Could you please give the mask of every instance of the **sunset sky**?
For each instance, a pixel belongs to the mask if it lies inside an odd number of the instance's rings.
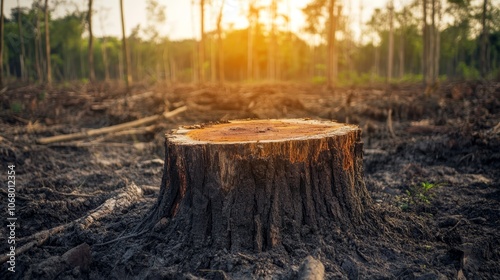
[[[166,23],[157,27],[162,35],[167,35],[173,40],[190,38],[199,36],[199,7],[192,11],[192,0],[159,0],[160,4],[166,7]],[[95,36],[108,35],[121,36],[120,23],[119,0],[94,0],[94,9],[96,13],[93,19]],[[344,14],[348,14],[351,10],[351,19],[354,32],[359,33],[359,6],[361,1],[364,7],[363,16],[364,21],[368,20],[374,9],[384,7],[388,0],[349,0],[339,1],[344,4]],[[233,0],[226,0],[224,11],[223,27],[227,29],[231,26],[235,28],[243,28],[248,25],[245,15],[247,1]],[[143,27],[147,27],[146,6],[145,1],[131,0],[124,0],[124,7],[127,35],[138,23]],[[290,10],[291,18],[291,31],[299,32],[305,24],[301,9],[311,0],[281,0],[280,12],[287,14]],[[77,8],[82,11],[86,10],[87,0],[75,1],[72,3],[79,3],[57,8],[56,15],[62,15]],[[207,5],[206,10],[206,31],[214,28],[215,15],[217,10]],[[5,14],[10,17],[11,8],[17,6],[17,0],[7,0],[4,9]],[[31,5],[32,0],[20,0],[20,5],[26,7]],[[394,0],[396,8],[411,0]],[[264,5],[271,0],[261,0],[260,4]],[[222,0],[212,0],[218,4]],[[265,14],[260,17],[265,20]],[[196,4],[200,0],[194,0]]]

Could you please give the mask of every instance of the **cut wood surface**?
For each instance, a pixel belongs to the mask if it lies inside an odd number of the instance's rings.
[[[90,137],[100,135],[117,132],[136,127],[149,124],[164,118],[168,119],[178,114],[187,110],[187,106],[183,106],[172,111],[163,113],[162,115],[156,115],[147,117],[137,120],[125,123],[97,129],[93,129],[82,132],[56,136],[40,138],[37,141],[37,143],[42,144],[48,144],[67,141],[76,140]]]
[[[152,227],[163,218],[169,220],[167,236],[178,236],[179,231],[188,246],[208,246],[235,251],[248,250],[260,252],[279,246],[284,242],[299,242],[306,231],[312,234],[323,234],[335,228],[347,231],[364,223],[365,206],[371,202],[362,177],[362,144],[360,140],[360,129],[356,126],[327,121],[299,119],[276,119],[272,120],[238,120],[214,125],[182,127],[167,136],[164,172],[158,200],[148,217],[137,230]]]

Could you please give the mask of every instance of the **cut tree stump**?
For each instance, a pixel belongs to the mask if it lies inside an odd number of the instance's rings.
[[[158,200],[137,230],[154,229],[155,223],[169,221],[163,228],[167,240],[177,239],[195,248],[208,247],[233,251],[246,251],[261,252],[280,246],[285,239],[289,242],[299,242],[313,234],[332,234],[332,230],[351,231],[365,223],[365,212],[371,202],[363,180],[361,130],[356,126],[327,121],[300,119],[278,119],[274,120],[236,120],[225,123],[202,126],[181,127],[166,136],[166,145],[164,171]]]

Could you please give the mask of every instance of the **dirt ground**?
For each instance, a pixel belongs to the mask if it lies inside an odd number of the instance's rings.
[[[1,264],[1,279],[297,279],[301,262],[310,254],[324,264],[327,279],[500,279],[500,83],[485,83],[444,83],[436,93],[426,97],[421,85],[400,85],[387,89],[374,87],[327,90],[322,87],[296,84],[208,86],[201,88],[190,85],[135,86],[126,100],[124,88],[113,84],[57,86],[49,90],[36,86],[10,88],[0,93],[0,151],[2,184],[0,206],[4,221],[0,231],[0,251],[3,256],[9,252],[7,220],[7,165],[16,165],[16,248],[35,241],[35,245],[15,257],[15,274],[8,271],[9,263]],[[279,248],[261,253],[217,251],[206,248],[192,249],[182,245],[182,236],[166,236],[161,227],[139,235],[129,236],[155,202],[159,189],[163,165],[164,133],[179,126],[243,118],[298,118],[329,119],[357,124],[363,129],[365,182],[373,201],[369,215],[378,225],[371,230],[360,229],[310,235],[306,229],[300,243],[285,243]],[[186,105],[188,110],[173,117],[122,133],[114,133],[46,145],[36,144],[39,138],[110,126],[158,114]],[[66,227],[44,232],[62,225]]]

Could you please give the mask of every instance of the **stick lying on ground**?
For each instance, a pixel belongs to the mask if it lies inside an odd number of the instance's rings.
[[[42,144],[48,144],[65,141],[76,140],[93,136],[116,132],[135,127],[152,123],[163,118],[167,119],[187,110],[187,106],[183,106],[172,111],[163,113],[162,115],[156,115],[125,123],[107,127],[97,129],[93,129],[86,131],[77,133],[62,135],[55,136],[42,138],[37,139],[37,143]]]
[[[17,249],[16,250],[16,256],[28,251],[34,247],[43,245],[47,241],[49,237],[75,226],[79,226],[83,229],[88,228],[93,222],[98,220],[114,211],[116,209],[123,209],[128,207],[133,203],[140,199],[143,195],[143,190],[134,183],[131,183],[126,186],[122,192],[108,199],[102,204],[84,216],[77,219],[69,223],[65,224],[49,229],[41,231],[20,240],[21,241],[30,241]],[[0,257],[0,265],[9,260],[9,256],[5,254]]]

